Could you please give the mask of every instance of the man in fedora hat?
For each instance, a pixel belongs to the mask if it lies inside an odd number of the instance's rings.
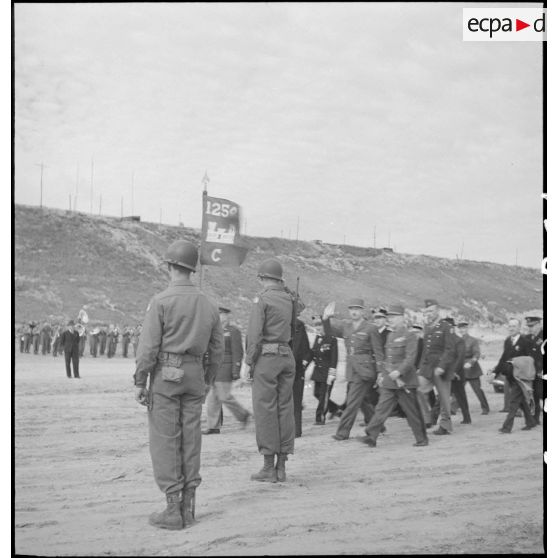
[[[380,386],[379,393],[379,400],[373,417],[365,429],[366,435],[361,441],[375,448],[377,439],[385,422],[398,403],[401,407],[416,439],[414,446],[424,446],[428,445],[426,430],[416,394],[418,383],[415,366],[417,347],[417,336],[408,329],[405,323],[404,308],[400,305],[391,306],[386,314],[392,329],[388,334],[385,349],[385,365],[378,382]]]
[[[364,316],[364,301],[360,298],[353,298],[348,303],[350,321],[339,322],[331,319],[335,312],[335,303],[333,302],[327,305],[322,316],[325,334],[344,338],[347,353],[346,368],[346,377],[348,384],[347,404],[340,419],[337,431],[333,438],[338,441],[348,439],[357,414],[363,403],[368,392],[376,383],[378,372],[383,370],[384,356],[381,336],[376,326],[368,322]],[[364,415],[372,416],[374,412],[373,406],[369,402],[365,404]]]

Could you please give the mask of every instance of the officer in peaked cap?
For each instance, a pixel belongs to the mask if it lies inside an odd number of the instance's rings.
[[[347,321],[341,321],[332,319],[335,312],[335,302],[329,303],[325,308],[322,316],[325,334],[344,338],[347,353],[346,376],[348,383],[347,403],[340,420],[337,431],[333,438],[340,441],[348,439],[359,409],[365,400],[367,394],[376,382],[379,371],[383,371],[384,354],[381,336],[376,326],[365,319],[364,314],[364,301],[360,298],[352,298],[347,304],[351,319]],[[365,404],[365,418],[374,414],[373,406],[369,403]]]
[[[527,338],[532,342],[531,355],[534,360],[536,375],[533,381],[533,396],[535,405],[534,414],[535,423],[540,424],[540,415],[542,408],[541,403],[546,397],[546,385],[543,379],[544,371],[544,349],[545,345],[544,334],[542,326],[542,318],[538,316],[529,316],[524,319],[528,330]]]
[[[423,311],[426,319],[424,330],[423,350],[419,367],[419,382],[418,397],[423,413],[424,422],[427,426],[433,422],[430,406],[426,395],[436,388],[440,402],[440,423],[438,429],[432,433],[439,435],[446,435],[452,432],[451,413],[451,377],[449,373],[454,355],[454,346],[455,340],[452,334],[450,325],[441,319],[439,305],[437,299],[426,299]]]
[[[198,257],[197,248],[190,242],[179,240],[170,245],[164,257],[170,276],[170,283],[167,289],[153,297],[148,305],[138,346],[134,380],[136,388],[135,397],[137,402],[148,407],[149,445],[156,483],[166,496],[167,508],[160,513],[153,513],[148,520],[150,524],[159,528],[178,530],[191,524],[195,517],[195,489],[201,482],[200,470],[202,405],[208,385],[212,385],[223,356],[223,334],[217,305],[192,284],[190,276],[195,270]],[[202,356],[208,353],[208,365],[205,371],[202,367]],[[149,391],[146,384],[149,376],[150,380]]]
[[[293,385],[295,374],[295,361],[290,344],[294,334],[296,315],[296,298],[288,292],[283,284],[283,270],[280,262],[274,258],[263,261],[258,270],[258,274],[263,290],[254,300],[250,315],[246,341],[247,345],[245,362],[249,367],[253,380],[252,395],[257,447],[264,460],[263,468],[251,476],[252,480],[267,482],[286,482],[286,462],[289,454],[294,454],[295,427],[293,397]]]

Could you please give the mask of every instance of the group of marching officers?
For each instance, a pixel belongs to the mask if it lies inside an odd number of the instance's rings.
[[[201,481],[200,471],[202,402],[207,401],[208,427],[204,434],[220,434],[222,405],[226,405],[244,426],[252,415],[231,396],[232,382],[240,377],[243,356],[252,388],[252,404],[257,449],[263,457],[263,468],[250,476],[253,481],[285,482],[287,457],[294,453],[295,438],[302,434],[302,402],[306,369],[313,360],[314,397],[318,400],[314,424],[325,425],[327,415],[340,417],[334,440],[347,440],[360,410],[364,414],[365,435],[358,439],[375,448],[379,434],[385,430],[385,420],[395,412],[406,417],[418,447],[428,445],[427,429],[436,426],[433,435],[449,435],[452,431],[452,394],[461,410],[464,425],[472,423],[464,387],[468,381],[479,399],[483,414],[489,413],[488,403],[480,385],[479,342],[468,333],[468,323],[442,316],[436,299],[426,299],[424,307],[425,326],[407,326],[404,307],[398,304],[374,312],[374,323],[366,319],[364,300],[355,297],[348,302],[350,320],[335,319],[335,303],[328,304],[321,315],[311,319],[317,334],[311,347],[300,314],[304,305],[284,284],[282,264],[274,258],[263,261],[257,271],[262,290],[253,300],[247,330],[245,351],[240,331],[230,323],[231,309],[217,305],[192,283],[191,274],[197,270],[198,250],[191,242],[179,240],[170,245],[164,258],[170,275],[169,287],[149,302],[139,343],[134,377],[136,401],[148,409],[150,449],[155,479],[167,500],[167,508],[150,516],[149,524],[162,529],[182,529],[195,521],[195,492]],[[531,317],[527,321],[531,336],[520,336],[517,320],[510,320],[510,334],[495,372],[505,377],[507,417],[500,431],[510,433],[517,410],[522,409],[527,431],[538,423],[540,416],[540,401],[544,398],[543,367],[544,344],[540,317]],[[338,337],[343,339],[346,351],[347,399],[339,405],[330,399],[338,364]],[[532,416],[526,380],[535,369],[534,390],[536,409]]]

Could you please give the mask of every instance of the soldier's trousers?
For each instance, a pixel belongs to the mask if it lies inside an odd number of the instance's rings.
[[[463,417],[463,422],[471,422],[471,418],[469,408],[467,396],[465,390],[465,385],[464,381],[459,378],[454,378],[451,382],[451,391],[455,396],[458,405],[461,410]]]
[[[75,348],[71,351],[64,351],[65,360],[65,364],[67,377],[71,377],[71,370],[70,363],[72,364],[73,370],[73,374],[75,378],[79,378],[79,353],[78,348]]]
[[[33,343],[33,352],[34,354],[38,354],[39,350],[39,337],[38,335],[34,335],[32,345]]]
[[[374,414],[376,405],[378,404],[379,398],[379,389],[371,385],[366,394],[362,405],[361,406],[361,410],[364,416],[364,422],[369,423],[372,418]]]
[[[362,408],[364,414],[369,413],[369,417],[374,414],[374,410],[370,402],[365,402],[366,395],[376,381],[374,379],[364,378],[354,371],[353,372],[349,385],[346,406],[340,419],[337,431],[337,435],[344,438],[348,438],[355,421],[359,408]]]
[[[479,401],[483,412],[489,412],[489,405],[485,394],[481,387],[481,383],[480,378],[472,378],[466,380],[470,385]]]
[[[287,355],[262,355],[258,360],[255,367],[253,378],[252,395],[256,434],[256,440],[259,452],[264,455],[272,455],[280,453],[294,453],[295,424],[294,419],[293,386],[295,371],[295,362],[291,352]]]
[[[533,396],[535,405],[534,414],[534,418],[538,425],[540,424],[541,400],[544,404],[544,400],[546,396],[545,389],[545,380],[539,377],[535,377],[533,381]]]
[[[295,432],[295,437],[300,437],[302,434],[302,410],[305,381],[304,371],[303,368],[301,373],[298,369],[295,373],[293,384],[293,404],[294,410]]]
[[[331,412],[335,413],[338,407],[338,406],[329,399],[334,383],[328,385],[327,382],[319,382],[317,380],[314,384],[314,396],[318,401],[318,405],[316,409],[316,422],[320,422],[324,420],[327,412]],[[328,402],[327,409],[325,406],[326,394],[328,398]]]
[[[425,378],[419,375],[419,387],[417,395],[425,423],[433,422],[430,405],[427,396],[434,386],[438,394],[441,416],[439,426],[448,432],[452,432],[451,413],[451,380],[439,376],[433,375],[431,380]]]
[[[365,429],[366,434],[375,441],[376,441],[385,423],[398,403],[404,413],[417,442],[427,441],[427,437],[425,425],[420,407],[417,398],[417,393],[416,389],[408,388],[406,392],[404,389],[392,389],[380,388],[379,393],[379,399],[372,419]]]
[[[536,425],[536,421],[530,411],[528,403],[525,399],[523,392],[516,381],[510,384],[510,392],[509,411],[501,428],[507,431],[511,431],[514,423],[515,414],[520,407],[523,412],[526,426],[532,427]]]
[[[207,427],[210,429],[219,429],[221,420],[222,406],[224,405],[234,416],[238,421],[243,422],[250,416],[250,412],[243,407],[234,397],[231,392],[232,390],[232,382],[215,381],[206,398],[207,412]]]
[[[98,340],[97,336],[91,336],[90,339],[90,352],[91,356],[96,357],[97,357],[98,345]]]
[[[99,342],[99,355],[102,356],[105,354],[106,344],[106,339],[101,339]]]
[[[171,493],[186,488],[198,486],[201,482],[200,469],[200,459],[202,438],[201,431],[201,419],[203,398],[205,393],[204,375],[200,359],[182,364],[180,368],[184,373],[183,378],[177,382],[163,380],[163,372],[159,364],[156,370],[150,390],[152,406],[148,412],[149,432],[149,443],[155,481],[162,492]]]

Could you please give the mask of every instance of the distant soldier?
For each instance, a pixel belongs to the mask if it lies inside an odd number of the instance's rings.
[[[132,335],[131,340],[133,348],[134,354],[134,358],[136,358],[138,345],[142,329],[142,325],[138,324],[134,329]]]
[[[295,324],[295,331],[292,345],[293,355],[295,359],[295,377],[293,383],[293,401],[295,424],[295,438],[302,437],[302,412],[305,381],[305,372],[309,362],[312,357],[308,336],[304,322],[298,317],[305,307],[301,300],[297,299],[296,304],[297,317]]]
[[[79,358],[83,358],[85,350],[85,348],[87,337],[87,331],[84,325],[80,323],[78,323],[77,328],[77,330],[79,334]]]
[[[52,328],[48,322],[44,322],[40,332],[40,337],[41,349],[42,355],[50,354],[51,348],[51,342]]]
[[[242,425],[245,427],[251,415],[232,395],[232,386],[234,381],[239,379],[242,361],[244,354],[242,342],[242,335],[239,329],[230,323],[230,309],[220,305],[219,312],[224,338],[224,352],[223,361],[218,370],[206,400],[207,410],[207,428],[202,434],[219,434],[223,405],[229,410]]]
[[[18,328],[17,333],[17,337],[19,344],[20,349],[20,353],[24,353],[25,341],[25,326],[23,325]]]
[[[105,354],[106,347],[107,343],[107,333],[106,326],[102,326],[100,327],[99,336],[99,355],[102,356]]]
[[[33,322],[32,331],[32,338],[33,354],[39,354],[40,334],[39,324],[35,322]]]
[[[376,382],[379,370],[383,369],[384,354],[382,346],[382,339],[377,327],[367,321],[364,317],[364,301],[359,298],[349,300],[348,308],[352,320],[344,322],[335,321],[331,319],[335,311],[335,303],[328,304],[323,313],[324,334],[344,338],[347,356],[346,365],[346,377],[349,384],[346,406],[340,419],[337,431],[333,438],[340,441],[348,439],[359,409],[362,405],[367,395]],[[367,403],[370,409],[364,408],[365,417],[372,416],[374,412],[372,405]]]
[[[314,396],[318,401],[315,417],[315,425],[324,425],[326,420],[326,416],[328,412],[335,414],[338,406],[330,401],[331,392],[335,381],[338,361],[338,350],[337,339],[331,335],[327,336],[324,334],[323,325],[319,317],[313,317],[313,325],[316,329],[317,333],[312,348],[312,359],[314,362],[314,367],[311,379],[314,383]]]
[[[72,364],[74,378],[80,378],[79,371],[79,343],[80,337],[74,326],[75,326],[75,322],[71,319],[67,325],[67,329],[60,335],[60,345],[64,352],[67,378],[71,378],[71,368],[70,364]]]
[[[360,440],[375,448],[377,439],[386,421],[398,403],[401,407],[416,439],[414,446],[424,446],[428,445],[426,430],[416,393],[418,382],[415,367],[417,347],[417,336],[406,328],[403,305],[393,305],[387,313],[392,327],[388,334],[385,349],[385,367],[379,379],[380,391],[379,400],[374,415],[365,430],[366,436]]]
[[[136,389],[135,397],[137,402],[148,407],[149,443],[154,475],[158,488],[166,494],[167,507],[164,511],[150,515],[149,524],[159,528],[177,530],[192,524],[195,518],[195,490],[200,485],[201,423],[202,405],[205,394],[205,386],[212,383],[223,355],[223,336],[217,306],[191,282],[190,275],[195,271],[199,251],[189,242],[179,239],[170,245],[164,257],[170,276],[170,283],[167,289],[153,297],[148,305],[139,344],[134,378]],[[204,376],[202,357],[207,350],[210,364]],[[149,391],[147,387],[148,375],[150,379]]]
[[[119,337],[119,332],[117,327],[111,324],[107,335],[107,341],[108,345],[107,350],[107,357],[112,358],[116,353],[117,346]]]
[[[257,273],[264,290],[254,299],[248,325],[247,340],[246,363],[249,367],[249,373],[253,380],[252,397],[256,431],[256,440],[259,452],[264,455],[264,464],[261,470],[251,476],[252,480],[271,482],[284,482],[286,478],[286,462],[289,454],[294,453],[295,427],[293,397],[293,385],[295,373],[295,361],[289,344],[294,334],[296,315],[295,299],[283,286],[283,270],[280,262],[275,259],[268,259],[261,264]]]
[[[543,330],[540,317],[536,316],[530,316],[525,318],[526,325],[529,331],[528,337],[532,343],[531,354],[534,360],[536,375],[533,381],[533,394],[535,406],[534,413],[535,423],[540,424],[541,404],[541,400],[543,404],[546,397],[546,383],[543,379],[544,371],[544,349],[545,343]]]
[[[62,352],[62,347],[61,349],[60,344],[61,328],[59,324],[55,324],[53,328],[52,347],[52,356],[55,357],[57,356],[59,352]]]
[[[451,365],[454,358],[454,347],[455,339],[451,332],[450,325],[446,322],[441,320],[438,302],[434,299],[426,299],[424,311],[426,322],[424,329],[424,339],[423,350],[419,372],[419,390],[417,395],[422,410],[425,423],[428,424],[432,421],[430,405],[427,396],[435,387],[438,393],[441,417],[438,429],[432,433],[438,435],[448,435],[452,432],[451,413]]]
[[[24,331],[23,335],[24,339],[24,353],[29,353],[32,342],[32,329],[33,327],[31,323],[28,324],[24,326]]]
[[[93,358],[97,357],[99,345],[99,338],[100,328],[96,325],[90,332],[89,336],[89,340],[90,354]]]
[[[125,325],[123,329],[122,338],[122,356],[125,358],[129,357],[128,356],[128,350],[130,342],[131,336],[131,331],[127,324]]]
[[[460,321],[458,324],[459,333],[465,344],[465,351],[463,369],[464,380],[469,383],[480,403],[483,415],[489,414],[489,405],[485,394],[481,387],[480,377],[483,373],[479,363],[480,355],[480,351],[479,340],[469,334],[468,328],[469,324],[465,321]]]

